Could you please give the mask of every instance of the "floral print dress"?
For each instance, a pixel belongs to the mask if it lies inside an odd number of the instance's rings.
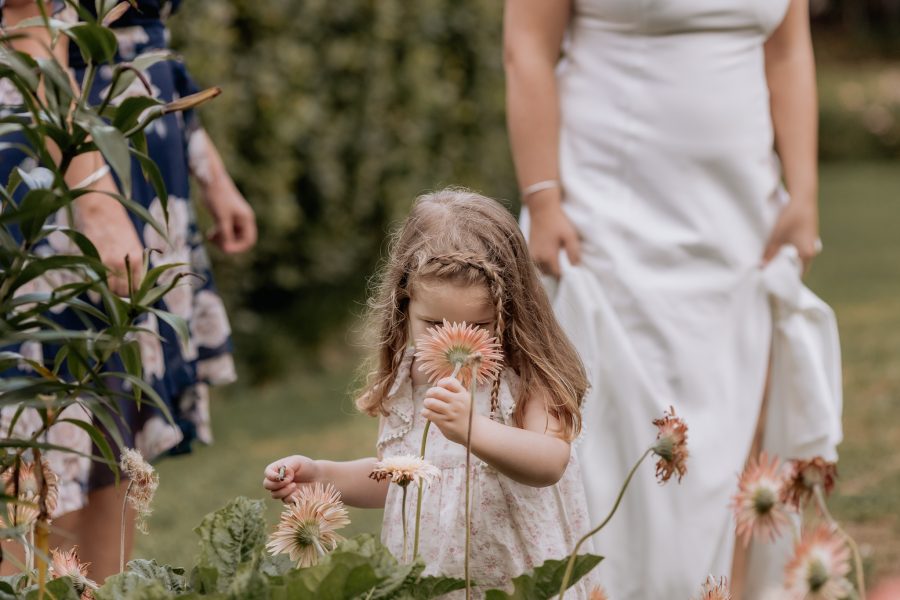
[[[590,529],[578,461],[573,451],[568,468],[559,482],[551,486],[539,488],[518,483],[500,473],[476,457],[472,456],[471,503],[471,548],[470,573],[476,597],[483,597],[485,589],[502,588],[512,591],[511,579],[549,559],[563,559],[571,552],[579,538]],[[437,427],[430,427],[425,458],[440,470],[441,477],[426,487],[423,498],[419,552],[426,565],[425,574],[464,577],[466,451],[464,446],[448,440]],[[388,413],[383,419],[377,446],[381,458],[418,453],[426,421],[421,415],[427,385],[413,386],[410,376],[414,352],[410,350],[405,355],[385,406]],[[411,558],[415,524],[417,490],[414,485],[409,487],[406,500],[408,545],[404,553],[402,511],[403,495],[400,486],[391,485],[387,496],[381,540],[398,559]],[[502,374],[497,421],[512,426],[518,377],[508,369]],[[566,594],[566,598],[587,599],[594,579],[592,571]],[[484,386],[476,393],[476,411],[485,415],[490,414],[490,389]],[[580,553],[592,552],[589,541],[581,547]],[[450,598],[464,598],[463,591],[446,596]]]
[[[187,320],[190,338],[180,341],[171,326],[150,314],[140,325],[147,331],[136,335],[141,351],[144,378],[154,387],[175,419],[173,426],[153,404],[145,401],[139,408],[131,401],[121,401],[122,418],[119,426],[125,445],[139,449],[148,460],[165,453],[189,452],[192,439],[211,443],[208,386],[229,383],[236,378],[231,352],[230,327],[223,303],[213,283],[209,261],[190,201],[189,174],[204,176],[203,138],[195,112],[169,114],[153,123],[146,131],[149,154],[159,168],[168,192],[167,237],[132,215],[133,222],[145,247],[152,248],[151,267],[178,262],[184,265],[167,271],[159,282],[165,285],[180,274],[189,272],[158,306]],[[143,53],[167,48],[168,34],[163,20],[180,2],[141,0],[112,26],[119,45],[115,62],[126,62]],[[55,516],[83,507],[89,491],[114,481],[110,470],[75,454],[51,451],[47,457],[60,479],[60,502]],[[197,91],[183,64],[177,58],[157,63],[144,72],[154,97],[169,102]],[[144,178],[137,160],[133,160],[131,198],[147,209],[158,222],[163,223],[163,208],[151,184]],[[50,431],[45,441],[90,453],[91,442],[80,428],[62,423]],[[27,172],[38,166],[22,151],[9,144],[0,151],[0,180],[5,182],[15,167]],[[47,291],[80,278],[77,272],[57,269],[17,290],[17,294]],[[26,435],[40,425],[38,415],[26,410],[11,433],[7,429],[17,407],[4,407],[0,413],[1,435]],[[0,82],[0,114],[16,113],[22,98],[6,79]],[[35,251],[47,255],[77,251],[67,236],[62,233],[52,235]],[[111,83],[112,66],[99,67],[90,95],[91,102],[98,105]],[[26,342],[10,349],[38,362],[54,359],[39,342]],[[69,49],[70,66],[77,81],[83,81],[85,65],[76,46]],[[67,310],[53,316],[63,327],[78,329],[81,321]],[[117,101],[129,96],[149,94],[138,79]],[[69,417],[89,418],[79,406],[72,406]],[[66,211],[59,211],[56,223],[66,223]],[[83,7],[93,11],[94,2],[86,1]],[[27,372],[30,367],[23,363],[18,370]]]

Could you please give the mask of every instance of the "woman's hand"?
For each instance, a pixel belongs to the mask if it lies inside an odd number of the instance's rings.
[[[268,465],[265,470],[265,477],[263,481],[263,487],[270,491],[272,498],[288,502],[301,484],[314,482],[318,481],[321,475],[321,468],[318,462],[305,456],[299,455],[294,455],[283,458]]]
[[[796,247],[804,268],[804,273],[809,267],[812,260],[821,250],[821,242],[819,238],[817,203],[813,200],[792,199],[783,209],[776,221],[764,252],[762,261],[764,266],[775,257],[783,245],[790,244]]]
[[[429,389],[426,393],[422,415],[437,426],[446,438],[454,442],[465,445],[467,437],[471,397],[469,393],[456,378],[448,377],[439,380],[435,386]]]
[[[130,270],[132,285],[135,289],[140,285],[143,274],[143,247],[131,220],[123,206],[113,199],[96,195],[86,195],[79,199],[76,212],[76,228],[91,240],[97,251],[104,265],[109,269],[108,284],[111,291],[120,296],[129,295],[128,272]]]
[[[561,207],[559,189],[553,189],[537,193],[529,198],[528,206],[530,217],[529,246],[532,257],[542,272],[556,278],[560,277],[559,251],[564,248],[571,264],[575,265],[580,262],[581,242],[577,231]]]
[[[255,245],[257,238],[257,230],[254,212],[228,175],[217,178],[202,190],[205,203],[215,222],[215,226],[208,238],[227,254],[241,253],[248,250]]]

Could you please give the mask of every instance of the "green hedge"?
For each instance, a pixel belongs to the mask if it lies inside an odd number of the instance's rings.
[[[171,21],[174,43],[202,85],[220,85],[225,93],[201,115],[240,186],[257,211],[262,239],[251,259],[219,262],[218,281],[230,299],[239,347],[260,366],[278,367],[272,336],[285,336],[293,341],[312,342],[347,315],[351,300],[360,298],[391,223],[403,216],[416,194],[447,184],[465,185],[502,198],[514,197],[515,185],[505,131],[501,37],[502,2],[491,0],[189,0]]]

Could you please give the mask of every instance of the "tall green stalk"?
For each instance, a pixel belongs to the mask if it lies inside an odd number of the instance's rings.
[[[645,451],[634,465],[628,474],[623,484],[611,510],[605,519],[595,528],[583,536],[576,544],[569,558],[558,596],[559,600],[563,600],[564,594],[567,589],[573,573],[576,558],[579,550],[583,543],[602,529],[611,519],[617,510],[620,504],[625,492],[638,468],[645,459],[653,450],[653,446]]]
[[[475,411],[475,394],[477,386],[477,380],[475,376],[475,370],[474,366],[470,386],[470,402],[468,420],[466,443],[466,469],[465,492],[465,545],[464,568],[464,575],[466,587],[466,600],[471,600],[470,557],[471,533],[471,504],[470,491],[471,469],[471,437],[473,418]]]
[[[412,560],[416,560],[418,554],[420,534],[420,525],[424,485],[420,481],[418,484],[416,513],[414,537],[414,544]],[[426,421],[420,447],[420,456],[424,461],[428,436],[431,424],[431,421]],[[465,362],[457,362],[451,377],[456,377],[463,366]]]

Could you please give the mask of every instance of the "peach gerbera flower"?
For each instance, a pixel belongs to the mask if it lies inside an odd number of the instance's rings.
[[[840,600],[850,593],[852,587],[846,576],[850,573],[850,551],[844,541],[825,525],[821,525],[810,533],[804,534],[795,547],[794,556],[786,567],[785,586],[794,597],[810,600]]]
[[[147,533],[147,518],[152,512],[151,505],[154,495],[159,483],[159,478],[153,467],[147,463],[139,451],[131,449],[125,449],[122,453],[120,466],[124,474],[130,481],[126,496],[127,501],[135,510],[137,514],[137,527],[142,533]]]
[[[780,467],[778,458],[774,456],[770,459],[764,451],[757,459],[751,459],[740,477],[738,493],[733,497],[732,507],[735,513],[737,537],[743,537],[745,546],[749,545],[751,538],[755,536],[762,538],[767,537],[770,541],[776,538],[782,526],[788,523],[787,509],[781,501],[783,480],[779,473]]]
[[[71,579],[82,600],[86,600],[93,597],[93,590],[97,590],[98,586],[95,582],[87,577],[87,570],[88,564],[80,563],[77,553],[77,547],[67,551],[60,551],[58,548],[51,551],[50,555],[51,559],[50,571],[53,577],[58,578],[67,577]]]
[[[675,415],[674,406],[659,419],[655,419],[653,423],[658,429],[657,441],[651,450],[660,458],[656,465],[656,474],[660,483],[665,483],[677,472],[679,483],[688,469],[686,464],[689,453],[687,446],[687,435],[688,427],[683,420]]]
[[[476,381],[480,384],[486,383],[499,375],[503,358],[500,346],[495,338],[486,329],[464,323],[449,323],[445,320],[442,326],[429,328],[426,335],[421,336],[416,342],[417,351],[415,355],[420,362],[420,367],[429,377],[432,382],[456,374],[462,385],[467,388],[472,381],[473,371]]]
[[[706,581],[702,586],[700,592],[699,600],[731,600],[732,596],[729,588],[727,579],[723,577],[717,580],[713,576],[709,576]]]
[[[6,496],[17,497],[17,502],[8,502],[7,507],[7,521],[0,515],[0,528],[13,527],[23,525],[29,528],[39,516],[40,487],[34,462],[20,462],[18,472],[18,486],[15,485],[15,465],[9,466],[2,474],[1,479]],[[58,503],[58,478],[51,468],[46,460],[42,460],[42,475],[47,485],[46,506],[47,512],[52,514]]]
[[[428,485],[434,480],[440,478],[440,470],[422,458],[416,455],[401,455],[388,457],[376,463],[374,469],[369,477],[377,481],[388,479],[404,488],[413,481],[418,485]]]
[[[595,586],[590,592],[589,596],[589,600],[610,600],[605,590],[602,586]]]
[[[339,493],[332,484],[315,483],[300,488],[293,498],[293,502],[285,508],[275,532],[269,538],[266,547],[272,555],[288,553],[291,560],[299,567],[308,567],[317,564],[320,558],[334,549],[343,538],[334,531],[349,524],[350,520]]]
[[[808,460],[793,460],[788,475],[786,476],[782,499],[784,503],[798,510],[812,497],[816,486],[821,486],[822,492],[826,495],[832,491],[837,474],[836,463],[825,461],[822,457],[818,456]]]

